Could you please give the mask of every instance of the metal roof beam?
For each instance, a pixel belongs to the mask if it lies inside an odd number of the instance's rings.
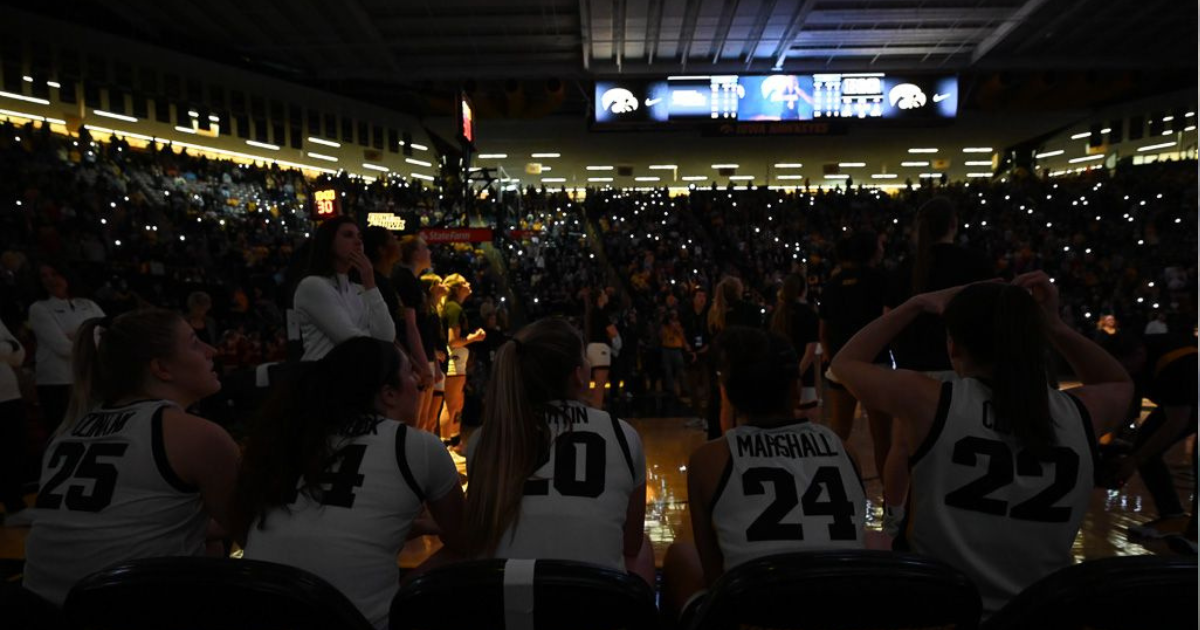
[[[971,64],[976,63],[1007,38],[1014,30],[1020,26],[1048,0],[1027,0],[1024,4],[1005,20],[989,35],[977,45],[971,56]]]
[[[804,0],[793,15],[788,27],[772,55],[775,61],[773,68],[781,68],[796,37],[800,32],[815,7],[817,0]]]

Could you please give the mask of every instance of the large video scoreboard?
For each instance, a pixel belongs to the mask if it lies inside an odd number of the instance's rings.
[[[958,105],[958,80],[952,76],[895,76],[884,73],[821,73],[811,74],[671,76],[665,79],[600,80],[596,82],[594,123],[601,126],[637,123],[770,122],[868,119],[947,119],[956,116]]]

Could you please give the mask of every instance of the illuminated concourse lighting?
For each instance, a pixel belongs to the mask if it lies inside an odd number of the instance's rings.
[[[562,183],[566,181],[566,178],[556,177],[549,178],[544,178],[540,181],[543,183]]]
[[[414,178],[429,181],[435,181],[434,177],[424,174],[413,172],[409,174]]]
[[[677,165],[669,164],[659,164],[647,166],[649,170],[674,170],[678,168]]]
[[[138,122],[138,118],[115,113],[98,109],[93,111],[93,113],[99,116],[130,122]]]
[[[313,143],[331,147],[335,148],[339,148],[342,146],[340,143],[320,138],[310,136],[307,139],[308,141]]]
[[[930,154],[939,152],[937,148],[909,148],[907,153],[914,154]]]
[[[737,164],[714,164],[710,166],[714,169],[735,169],[740,166]]]
[[[705,181],[710,178],[706,176],[685,176],[680,178],[683,181],[695,182],[698,181]]]
[[[988,172],[969,172],[965,175],[969,178],[988,178],[992,177],[992,173]]]
[[[589,171],[610,171],[614,170],[614,166],[604,165],[589,165],[584,168]]]
[[[245,140],[246,144],[250,146],[272,150],[280,151],[280,147],[278,145],[250,140]]]
[[[383,172],[388,172],[391,170],[386,167],[379,165],[367,163],[363,163],[362,166],[367,169]]]
[[[966,147],[962,149],[962,153],[990,153],[994,150],[990,147]]]
[[[557,158],[562,157],[560,153],[549,152],[551,153],[532,153],[531,156],[533,158]]]
[[[842,168],[852,168],[865,167],[867,163],[863,162],[842,162],[837,165]]]
[[[965,161],[964,164],[966,166],[988,166],[988,167],[992,166],[992,161]]]
[[[1052,157],[1064,154],[1066,152],[1063,150],[1056,150],[1052,151],[1042,153],[1035,154],[1035,159],[1040,159]]]
[[[614,178],[610,177],[589,177],[587,182],[612,182]]]
[[[901,163],[901,167],[927,167],[931,164],[927,161],[907,161]]]
[[[509,156],[504,153],[483,153],[476,156],[480,159],[505,159]]]
[[[1075,158],[1068,160],[1068,162],[1072,164],[1104,159],[1106,156],[1102,154],[1101,155],[1097,155]]]
[[[1070,136],[1070,139],[1075,140],[1085,139],[1091,136],[1091,132],[1083,132]]]
[[[1160,149],[1167,148],[1174,146],[1178,143],[1173,141],[1171,142],[1163,143],[1145,146],[1137,149],[1138,152],[1142,152]]]
[[[427,146],[422,144],[416,143],[410,143],[409,147],[410,146],[415,149],[423,151],[427,151],[429,150]]]
[[[23,95],[4,91],[0,91],[0,97],[2,97],[34,103],[44,105],[50,105],[50,100],[25,96]]]
[[[754,176],[750,175],[735,175],[728,178],[733,181],[750,181],[754,179]]]
[[[899,176],[896,174],[881,173],[877,174],[871,174],[872,179],[894,179]]]
[[[655,176],[643,176],[639,177],[635,177],[635,181],[642,182],[655,182],[660,181],[660,178]]]
[[[802,168],[804,164],[800,163],[779,163],[774,165],[775,168],[780,169]]]
[[[427,168],[431,168],[433,166],[430,162],[419,160],[412,158],[405,158],[405,162],[411,164]]]
[[[312,158],[327,161],[333,162],[337,162],[338,158],[336,157],[318,153],[308,152],[307,155]]]
[[[782,180],[800,180],[804,179],[804,176],[799,174],[789,174],[785,175],[777,175],[775,179]]]

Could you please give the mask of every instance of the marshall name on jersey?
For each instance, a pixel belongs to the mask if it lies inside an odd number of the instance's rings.
[[[861,548],[866,501],[861,480],[840,439],[829,428],[806,422],[770,428],[742,425],[725,434],[731,458],[713,498],[712,519],[727,570],[748,561],[773,554],[816,549]]]

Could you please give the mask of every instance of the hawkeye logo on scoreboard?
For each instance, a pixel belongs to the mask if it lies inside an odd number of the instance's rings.
[[[382,227],[391,231],[401,232],[406,231],[408,223],[407,219],[401,216],[386,212],[372,212],[368,214],[367,225]]]
[[[314,203],[314,215],[317,220],[325,220],[339,215],[339,199],[338,192],[333,189],[316,190],[313,195]]]

